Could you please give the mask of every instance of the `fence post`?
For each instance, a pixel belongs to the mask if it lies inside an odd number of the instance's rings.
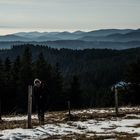
[[[32,112],[32,86],[30,84],[28,87],[28,128],[32,128],[31,116]]]
[[[0,96],[0,122],[2,120],[2,116],[1,107],[1,103],[2,101]]]
[[[69,121],[71,118],[71,110],[70,105],[70,101],[68,101],[68,105],[69,117]]]
[[[118,116],[118,90],[119,89],[115,88],[115,106],[116,116]]]

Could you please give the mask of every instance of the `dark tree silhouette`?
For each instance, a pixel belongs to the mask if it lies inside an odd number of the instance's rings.
[[[2,103],[4,91],[4,87],[3,89],[4,85],[4,76],[3,78],[4,72],[3,63],[1,59],[0,60],[0,91],[1,89],[0,96],[0,119],[1,121],[2,109]]]
[[[129,92],[127,96],[129,96],[126,98],[128,98],[127,102],[130,103],[134,104],[132,105],[136,105],[140,104],[140,99],[139,101],[140,97],[140,59],[137,59],[136,61],[130,64],[126,72],[126,80],[131,83],[130,85]]]
[[[74,75],[72,81],[70,85],[70,99],[72,108],[80,108],[82,105],[82,93],[80,85],[80,82],[78,76]]]
[[[30,50],[29,47],[25,47],[25,49],[21,58],[21,62],[20,77],[20,81],[21,89],[19,93],[20,94],[18,100],[20,101],[17,101],[21,104],[19,105],[20,107],[20,111],[23,112],[27,111],[27,101],[28,93],[27,95],[28,91],[28,85],[32,85],[33,79],[32,61],[32,55]]]

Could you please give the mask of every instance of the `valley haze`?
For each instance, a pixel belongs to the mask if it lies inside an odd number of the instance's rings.
[[[77,49],[96,48],[103,49],[101,48],[116,49],[124,49],[140,47],[140,29],[101,29],[99,30],[94,30],[86,32],[87,31],[81,31],[79,30],[72,32],[65,31],[61,32],[40,32],[36,31],[32,32],[19,32],[11,34],[3,35],[0,36],[0,48],[10,48],[14,45],[25,44],[46,45],[53,48],[58,48],[58,49],[62,48]]]

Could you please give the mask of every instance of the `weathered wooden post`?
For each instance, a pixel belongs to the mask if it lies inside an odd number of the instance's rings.
[[[118,90],[119,89],[115,88],[115,95],[114,93],[115,97],[115,109],[116,115],[117,117],[119,113],[118,108]]]
[[[71,112],[70,101],[68,101],[68,107],[69,115],[68,113],[69,117],[69,121],[71,118]]]
[[[28,128],[32,128],[31,116],[32,112],[32,86],[30,84],[28,87]]]
[[[0,122],[2,120],[2,116],[1,107],[1,96],[0,98]]]

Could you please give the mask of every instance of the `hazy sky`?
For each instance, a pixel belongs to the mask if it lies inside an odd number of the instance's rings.
[[[21,31],[62,31],[66,30],[70,31],[81,30],[88,31],[86,30],[91,30],[107,28],[140,28],[140,0],[0,0],[0,34],[4,34],[9,33]]]

